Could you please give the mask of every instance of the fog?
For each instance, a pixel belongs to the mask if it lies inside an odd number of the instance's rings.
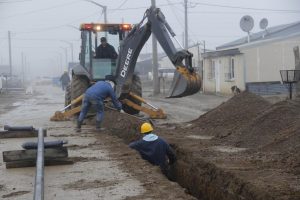
[[[13,73],[17,74],[21,72],[22,52],[26,61],[26,71],[34,76],[59,76],[66,67],[66,60],[65,51],[67,51],[67,62],[71,61],[70,42],[74,47],[74,61],[78,63],[78,57],[80,46],[80,32],[76,29],[81,23],[88,22],[103,22],[103,16],[101,8],[89,2],[81,0],[0,0],[0,66],[9,64],[7,31],[11,31],[12,43],[12,55]],[[269,27],[292,22],[300,21],[300,0],[294,0],[222,0],[189,0],[188,13],[188,19],[189,45],[205,41],[206,48],[213,49],[217,46],[247,35],[240,30],[239,23],[241,17],[247,14],[252,16],[256,22],[252,32],[259,31],[259,21],[263,18],[269,19]],[[113,0],[115,1],[94,0],[97,2],[108,7],[108,22],[115,23],[125,22],[134,24],[139,22],[142,18],[145,11],[150,5],[152,1],[132,0]],[[184,15],[183,0],[157,0],[156,3],[161,9],[165,15],[167,20],[177,35],[177,39],[182,43],[184,28]],[[151,52],[151,38],[145,46],[141,53],[147,53]]]

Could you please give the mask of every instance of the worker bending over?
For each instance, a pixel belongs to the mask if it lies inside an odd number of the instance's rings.
[[[103,119],[104,113],[104,105],[103,101],[107,98],[110,97],[114,105],[117,110],[121,111],[122,107],[122,105],[118,100],[114,91],[114,85],[115,85],[113,81],[108,80],[106,81],[99,81],[97,82],[86,90],[82,103],[82,106],[80,114],[78,118],[77,125],[77,132],[80,132],[83,121],[92,105],[96,108],[97,115],[96,118],[96,128],[97,130],[101,130],[101,123]]]
[[[173,150],[166,141],[152,132],[153,128],[150,123],[143,123],[141,127],[141,131],[140,132],[144,135],[143,138],[137,141],[133,142],[129,144],[130,147],[138,151],[142,157],[144,159],[150,162],[151,164],[159,166],[164,174],[170,179],[171,179],[170,174],[170,165],[174,164],[176,160],[176,156]]]

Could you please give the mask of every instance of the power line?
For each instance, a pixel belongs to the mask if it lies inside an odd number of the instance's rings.
[[[15,40],[22,40],[27,41],[25,40],[34,41],[59,41],[63,40],[74,41],[78,41],[78,39],[61,39],[47,38],[12,38]]]
[[[45,27],[43,28],[30,31],[13,31],[18,34],[23,34],[34,33],[47,31],[51,30],[60,29],[63,27],[67,26],[73,23],[78,21],[92,16],[98,14],[98,11],[91,14],[91,15],[79,18],[78,18],[75,20],[73,20],[65,24],[63,24],[55,26]]]
[[[142,6],[140,7],[132,7],[122,8],[116,9],[118,8],[113,9],[109,9],[109,10],[116,11],[131,10],[143,9],[147,8],[146,9],[150,7],[148,6]],[[161,4],[157,5],[157,7],[166,7],[170,5],[168,4]],[[181,2],[177,2],[175,3],[171,3],[171,5],[181,4]]]
[[[183,22],[181,22],[177,14],[173,8],[173,7],[177,8],[176,5],[172,4],[169,0],[166,0],[168,3],[175,17],[179,24],[180,24],[181,28],[183,28],[183,31],[185,27],[184,26]],[[193,38],[189,38],[191,39],[193,43],[197,43],[196,42]],[[189,27],[188,30],[188,31],[194,33]],[[191,34],[195,36],[197,34]]]
[[[128,1],[129,0],[125,0],[115,9],[119,9],[123,7]]]
[[[204,14],[202,15],[209,14],[220,14],[237,15],[243,15],[246,13],[244,12],[230,12],[214,11],[192,11],[188,13],[191,14]],[[285,14],[283,15],[290,14],[300,14],[300,13],[296,13],[292,12],[291,13],[285,12],[274,12],[268,11],[270,12],[247,12],[250,14]]]
[[[76,1],[73,1],[66,3],[53,6],[45,8],[39,9],[34,10],[26,12],[13,15],[8,16],[1,19],[6,19],[16,17],[18,16],[29,15],[36,13],[45,11],[53,9],[58,8],[64,7],[74,3],[81,2],[78,0],[74,0]]]
[[[183,29],[184,27],[183,22],[181,22],[175,11],[173,7],[174,6],[170,4],[172,3],[168,0],[166,0],[168,3],[170,7],[173,14],[178,22]]]
[[[109,13],[111,14],[115,12],[119,9],[120,9],[126,4],[128,0],[124,0],[117,8],[114,8],[116,9]]]
[[[233,6],[217,4],[206,3],[198,2],[191,2],[194,3],[196,5],[201,5],[213,7],[229,8],[238,9],[248,10],[263,11],[280,12],[296,12],[296,13],[300,12],[300,10],[292,10],[276,9],[261,8],[245,7],[237,6]]]
[[[33,1],[31,0],[21,0],[17,1],[0,1],[0,4],[6,4],[17,3],[24,2]]]

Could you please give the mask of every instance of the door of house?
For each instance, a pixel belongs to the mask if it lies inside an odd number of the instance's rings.
[[[216,88],[216,92],[220,92],[220,62],[221,61],[217,60],[215,62],[215,80]]]

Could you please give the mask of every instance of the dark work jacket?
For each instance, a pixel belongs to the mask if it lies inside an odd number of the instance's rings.
[[[116,59],[118,55],[115,50],[113,46],[107,43],[105,47],[103,45],[99,45],[96,50],[96,58],[111,59]]]
[[[163,168],[164,168],[167,163],[167,158],[169,159],[169,163],[172,164],[176,161],[176,156],[174,152],[167,142],[163,139],[154,134],[151,133],[146,135],[141,139],[137,141],[133,142],[129,144],[130,147],[136,150],[141,154],[142,158],[150,162],[151,164],[159,166]]]
[[[85,95],[94,99],[98,101],[102,101],[109,97],[111,98],[113,103],[116,108],[116,109],[121,110],[122,106],[120,102],[118,101],[115,93],[113,89],[110,84],[104,81],[99,81],[86,90]]]

